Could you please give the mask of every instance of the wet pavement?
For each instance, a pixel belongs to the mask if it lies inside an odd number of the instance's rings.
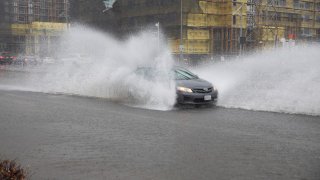
[[[320,117],[315,116],[295,115],[267,112],[260,112],[216,107],[212,108],[199,108],[175,109],[171,111],[157,111],[134,108],[101,99],[39,93],[0,90],[0,158],[15,159],[31,171],[31,179],[122,179],[139,180],[143,179],[164,180],[171,180],[244,179],[301,179],[320,180]]]

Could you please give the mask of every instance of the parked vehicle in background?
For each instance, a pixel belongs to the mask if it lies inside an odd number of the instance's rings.
[[[13,54],[9,52],[1,52],[0,55],[0,65],[9,65],[13,63],[16,59],[16,56]]]
[[[16,60],[13,62],[13,65],[24,65],[25,63],[24,58],[25,60],[24,56],[19,56],[21,55],[17,56]]]
[[[25,61],[27,65],[38,65],[40,63],[40,59],[38,57],[34,56],[25,56]]]
[[[24,66],[29,65],[38,65],[40,62],[39,58],[35,56],[27,56],[21,55],[17,57],[15,61],[13,61],[13,64],[16,65],[20,65]]]

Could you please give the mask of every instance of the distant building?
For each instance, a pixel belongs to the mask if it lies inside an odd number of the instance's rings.
[[[50,54],[55,45],[54,41],[58,39],[61,34],[67,27],[69,15],[69,0],[1,0],[0,5],[0,51],[9,51],[19,53],[34,55],[43,55]]]
[[[320,0],[117,0],[113,7],[113,11],[118,19],[118,29],[122,34],[126,34],[141,30],[147,26],[154,27],[155,23],[159,22],[172,47],[172,53],[178,56],[181,52],[185,58],[196,59],[211,57],[219,57],[222,55],[237,55],[244,51],[248,51],[261,46],[276,46],[280,41],[297,40],[315,40],[319,39],[320,31]],[[181,8],[182,10],[182,19],[181,16]]]

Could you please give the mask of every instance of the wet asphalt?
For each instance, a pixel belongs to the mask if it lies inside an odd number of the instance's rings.
[[[312,116],[250,111],[217,107],[209,108],[185,108],[168,111],[159,111],[134,108],[103,99],[87,98],[83,97],[16,91],[0,90],[0,159],[15,159],[29,170],[31,179],[83,179],[176,180],[206,180],[217,179],[221,180],[240,179],[275,179],[320,180],[320,117]]]

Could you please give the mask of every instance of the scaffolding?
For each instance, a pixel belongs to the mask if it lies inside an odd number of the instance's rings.
[[[6,24],[1,26],[7,30],[1,33],[0,36],[6,38],[3,38],[6,45],[6,50],[17,53],[21,53],[31,55],[38,55],[50,53],[52,42],[59,37],[61,33],[66,27],[66,23],[68,23],[69,1],[67,0],[3,0],[4,10],[5,8],[4,15],[5,19],[2,19],[2,24]]]
[[[251,8],[251,13],[253,18],[252,25],[248,27],[247,36],[251,41],[251,46],[256,46],[277,47],[280,40],[302,41],[311,40],[315,41],[319,39],[320,17],[320,0],[249,0],[248,4]],[[248,22],[250,21],[248,18]]]
[[[201,55],[205,57],[212,56],[220,56],[224,54],[234,55],[239,53],[241,48],[239,42],[242,30],[245,32],[247,24],[246,19],[246,10],[245,1],[240,1],[234,2],[223,0],[199,0],[197,5],[199,6],[186,12],[184,25],[186,30],[184,32],[183,40],[184,48],[183,53],[187,55]],[[173,53],[178,53],[179,51],[178,45],[180,44],[180,39],[171,40]]]
[[[172,53],[178,55],[182,51],[185,57],[219,57],[223,55],[241,55],[242,51],[254,50],[258,47],[277,47],[280,41],[286,41],[290,40],[294,41],[319,40],[320,28],[320,0],[182,0],[184,5],[180,7],[180,1],[164,0],[117,0],[114,13],[115,12],[119,18],[119,28],[125,35],[129,32],[142,30],[147,25],[153,25],[159,21],[171,44]],[[182,16],[179,14],[182,8]],[[182,25],[182,31],[179,30]]]

